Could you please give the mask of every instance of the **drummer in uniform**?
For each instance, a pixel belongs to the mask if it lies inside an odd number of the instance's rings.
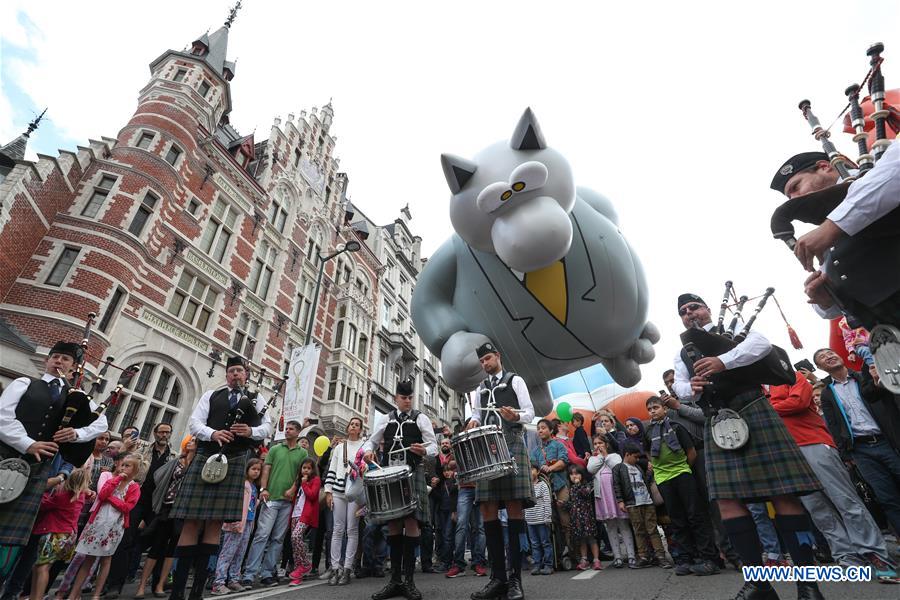
[[[65,379],[76,364],[81,348],[75,343],[59,341],[51,349],[45,364],[45,372],[41,378],[22,377],[12,381],[0,396],[0,459],[19,458],[26,460],[31,468],[27,486],[20,496],[14,500],[0,505],[0,545],[3,549],[0,564],[0,575],[6,576],[11,570],[20,549],[28,543],[39,507],[42,494],[48,486],[63,482],[73,467],[63,461],[59,452],[59,444],[70,442],[89,442],[107,430],[107,419],[103,414],[82,429],[60,428],[65,411],[69,384]],[[4,472],[0,471],[0,486],[6,485]]]
[[[488,600],[505,596],[509,600],[520,600],[524,598],[521,577],[521,537],[526,532],[523,509],[534,505],[530,466],[524,438],[524,424],[534,420],[534,410],[525,381],[515,373],[504,371],[499,350],[489,341],[477,348],[476,353],[483,368],[488,376],[479,387],[480,407],[475,410],[465,429],[469,429],[497,421],[495,417],[499,415],[503,433],[511,456],[515,459],[516,471],[501,478],[476,481],[476,501],[479,505],[483,520],[492,577],[485,588],[471,595],[472,600]],[[507,576],[502,527],[498,517],[499,508],[507,509],[510,553],[513,563],[511,576]],[[499,411],[485,411],[491,397]]]
[[[244,487],[246,464],[253,450],[272,434],[273,428],[267,415],[260,417],[267,400],[260,394],[244,396],[243,391],[248,375],[243,359],[233,355],[226,362],[226,387],[215,390],[207,390],[201,397],[190,418],[190,432],[198,441],[197,455],[186,472],[171,512],[171,518],[185,520],[174,555],[178,559],[169,600],[183,600],[187,581],[192,565],[195,572],[189,599],[202,599],[207,577],[207,566],[211,556],[218,554],[222,522],[240,521],[243,517]],[[202,470],[208,459],[217,453],[223,449],[228,462],[225,479],[216,483],[208,483],[202,479]],[[237,412],[241,410],[241,418],[236,420]]]
[[[381,464],[392,465],[408,465],[412,471],[412,491],[417,500],[415,513],[388,522],[388,543],[390,550],[392,572],[391,579],[385,587],[372,595],[372,600],[384,600],[402,595],[409,600],[421,600],[422,595],[415,586],[414,577],[416,549],[420,542],[420,524],[430,520],[428,496],[423,460],[425,456],[436,457],[438,452],[437,440],[430,420],[426,415],[413,408],[413,386],[410,380],[397,383],[395,399],[396,409],[392,410],[376,427],[368,441],[362,447],[366,464],[373,462],[374,452],[383,440],[384,454]],[[390,452],[395,445],[405,450]]]

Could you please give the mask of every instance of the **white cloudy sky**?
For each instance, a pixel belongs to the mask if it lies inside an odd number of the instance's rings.
[[[809,351],[827,342],[827,326],[804,304],[801,267],[768,232],[769,215],[781,197],[767,188],[773,172],[790,153],[818,148],[795,105],[806,96],[826,124],[844,107],[843,88],[866,75],[866,48],[874,41],[884,41],[887,88],[900,86],[900,43],[889,35],[900,21],[900,5],[892,0],[849,2],[658,2],[614,3],[505,1],[405,2],[270,2],[247,0],[232,30],[228,57],[238,61],[232,92],[232,124],[263,139],[274,118],[334,99],[337,152],[350,178],[351,199],[377,221],[391,221],[408,202],[427,255],[449,234],[448,194],[438,162],[441,151],[466,156],[510,134],[524,106],[533,106],[549,143],[567,154],[579,182],[612,198],[620,214],[623,230],[643,260],[651,293],[651,317],[663,332],[656,361],[645,367],[643,387],[654,390],[677,348],[680,323],[673,310],[677,293],[691,289],[717,305],[726,279],[734,279],[738,293],[755,295],[771,284]],[[0,4],[0,141],[14,137],[41,107],[48,106],[50,121],[33,139],[30,150],[51,154],[103,135],[115,137],[135,109],[137,94],[148,78],[147,65],[167,48],[181,49],[206,30],[220,27],[230,0],[131,2],[6,1]],[[790,342],[773,305],[760,316],[758,328],[784,347]],[[854,157],[856,147],[840,133],[837,146]]]

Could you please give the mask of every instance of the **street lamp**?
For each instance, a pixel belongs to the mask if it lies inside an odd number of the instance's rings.
[[[358,252],[361,248],[361,244],[355,240],[351,240],[344,244],[343,248],[323,257],[319,252],[318,257],[320,261],[315,290],[307,326],[307,331],[305,339],[304,346],[309,344],[312,336],[312,332],[314,324],[321,283],[326,262],[345,252]]]

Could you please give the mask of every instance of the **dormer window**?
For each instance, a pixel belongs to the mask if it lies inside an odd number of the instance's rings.
[[[191,54],[197,56],[203,56],[209,51],[206,45],[199,41],[194,41],[191,51]]]
[[[205,99],[211,88],[211,86],[207,80],[203,80],[198,89],[198,93]]]

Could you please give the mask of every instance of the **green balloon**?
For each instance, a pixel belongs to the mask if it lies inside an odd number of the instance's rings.
[[[573,417],[573,413],[572,406],[567,402],[560,402],[557,406],[557,414],[561,422],[570,422]]]

